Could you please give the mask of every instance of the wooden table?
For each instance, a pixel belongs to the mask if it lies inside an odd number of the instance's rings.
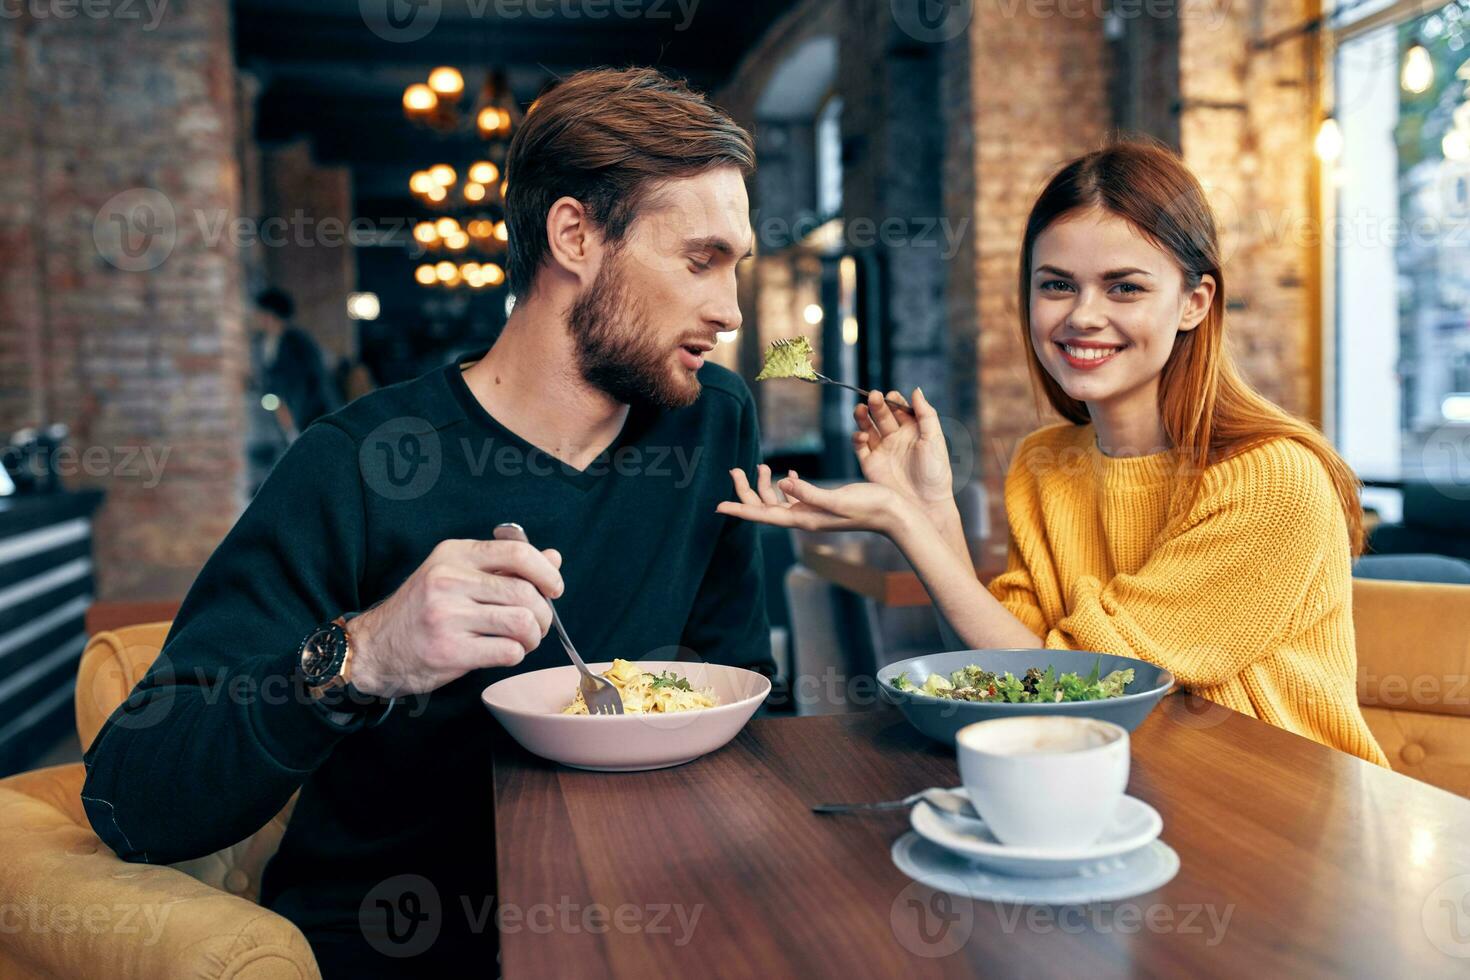
[[[891,864],[889,847],[907,828],[906,815],[819,817],[807,809],[816,801],[892,799],[927,786],[958,783],[953,754],[921,738],[892,710],[840,716],[755,720],[725,749],[682,767],[645,773],[599,774],[566,769],[530,756],[505,737],[494,764],[502,961],[504,977],[820,977],[1189,975],[1275,977],[1466,976],[1470,971],[1470,802],[1182,693],[1168,697],[1135,734],[1130,792],[1154,805],[1165,819],[1163,837],[1180,855],[1182,868],[1172,883],[1137,899],[1082,908],[1017,907],[945,896],[913,883]]]
[[[931,600],[921,581],[901,552],[888,538],[872,532],[852,531],[820,534],[798,534],[798,558],[801,563],[832,583],[891,607],[928,606]],[[977,577],[986,580],[1003,571],[1006,564],[1004,550],[997,554],[994,542],[969,538],[969,546]]]

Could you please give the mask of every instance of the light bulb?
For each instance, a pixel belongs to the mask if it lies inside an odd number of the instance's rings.
[[[435,109],[438,103],[438,96],[428,86],[421,83],[415,83],[404,90],[403,101],[404,108],[409,112],[415,114],[427,113]]]
[[[499,178],[499,169],[494,163],[486,161],[480,161],[473,164],[469,171],[469,179],[480,184],[490,184],[496,182]]]
[[[432,71],[428,79],[428,87],[437,94],[452,97],[460,95],[464,88],[464,80],[462,75],[455,67],[441,66]]]
[[[1402,89],[1413,94],[1420,94],[1428,90],[1433,83],[1435,75],[1432,59],[1427,49],[1422,44],[1415,44],[1406,51],[1402,67],[1400,80]]]
[[[493,106],[482,109],[477,118],[478,129],[486,133],[496,133],[508,120],[508,114],[503,114],[501,110]]]
[[[381,310],[379,297],[373,292],[355,292],[348,295],[347,303],[347,312],[350,319],[371,321],[377,319]]]
[[[1448,160],[1459,161],[1470,159],[1470,134],[1465,130],[1456,128],[1446,133],[1442,140],[1442,149],[1444,157]]]
[[[1335,118],[1329,116],[1322,121],[1315,139],[1315,151],[1319,159],[1328,162],[1335,161],[1340,156],[1343,146],[1343,137],[1339,126]]]

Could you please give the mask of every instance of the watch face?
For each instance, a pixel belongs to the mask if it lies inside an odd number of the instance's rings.
[[[345,656],[346,636],[341,627],[334,623],[316,629],[304,640],[301,656],[302,671],[311,683],[320,683],[326,681],[336,674]]]

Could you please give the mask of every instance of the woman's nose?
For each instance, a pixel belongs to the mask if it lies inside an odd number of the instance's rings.
[[[1086,330],[1101,329],[1107,325],[1108,320],[1099,300],[1085,293],[1078,297],[1078,300],[1068,317],[1068,325],[1074,328]]]

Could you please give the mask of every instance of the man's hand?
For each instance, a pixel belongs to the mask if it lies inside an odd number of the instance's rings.
[[[382,697],[430,693],[476,668],[514,666],[546,636],[552,622],[546,597],[559,598],[565,586],[559,571],[562,556],[554,550],[539,551],[529,544],[509,541],[456,539],[443,541],[390,597],[349,622],[354,648],[351,670],[351,685],[364,693]]]

